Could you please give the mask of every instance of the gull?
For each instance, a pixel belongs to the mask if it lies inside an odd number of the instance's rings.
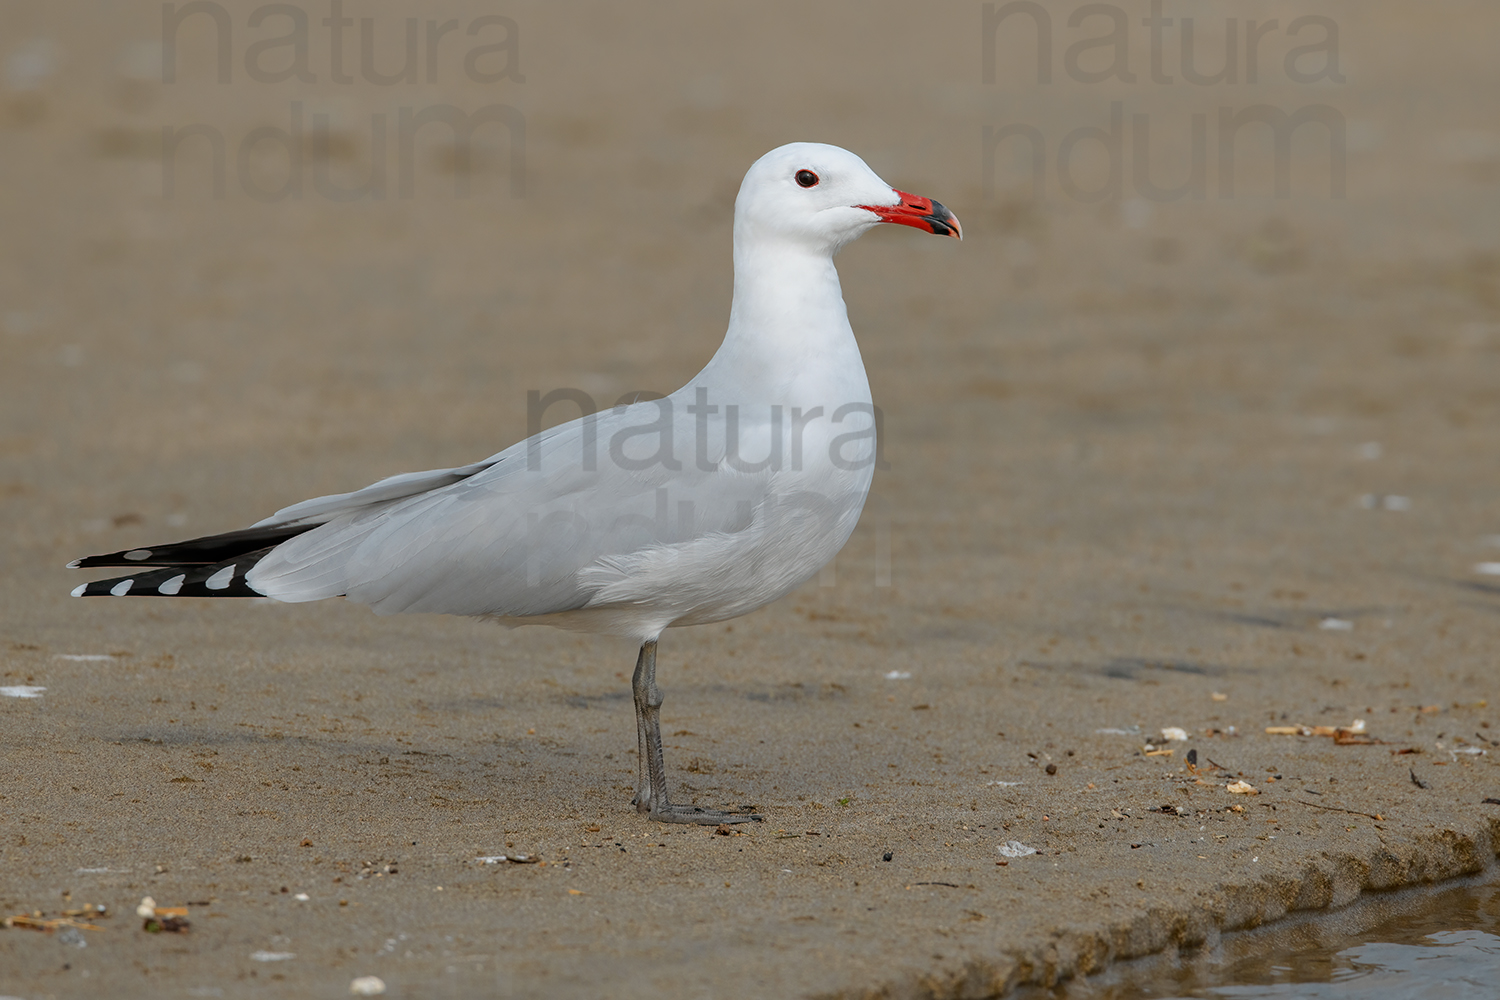
[[[625,636],[641,643],[632,684],[638,731],[639,777],[633,803],[638,812],[660,822],[715,824],[760,820],[758,815],[671,802],[659,730],[662,695],[655,682],[657,640],[666,628],[724,621],[757,610],[809,580],[841,550],[859,518],[876,465],[876,420],[867,376],[848,317],[833,257],[841,248],[878,224],[892,223],[961,239],[959,220],[940,203],[891,188],[858,156],[834,145],[799,142],[773,149],[750,166],[736,198],[733,231],[734,287],[727,332],[712,360],[685,386],[668,396],[583,414],[471,465],[396,475],[356,491],[302,501],[238,531],[74,560],[69,568],[131,567],[131,575],[82,584],[73,596],[253,597],[295,603],[338,597],[370,606],[377,614],[432,612]]]

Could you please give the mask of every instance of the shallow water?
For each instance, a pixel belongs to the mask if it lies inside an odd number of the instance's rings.
[[[1500,885],[1490,881],[1434,891],[1407,892],[1374,897],[1338,913],[1316,918],[1308,917],[1263,930],[1231,935],[1214,948],[1192,954],[1164,956],[1123,964],[1102,975],[1065,984],[1050,991],[1024,991],[1021,997],[1067,1000],[1125,1000],[1129,998],[1233,998],[1237,1000],[1355,1000],[1476,1000],[1500,997]]]

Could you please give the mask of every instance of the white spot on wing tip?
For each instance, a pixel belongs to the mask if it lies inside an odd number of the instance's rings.
[[[135,549],[122,554],[124,559],[132,561],[142,561],[150,558],[152,554],[152,550],[148,549]]]
[[[227,589],[232,581],[235,569],[235,565],[229,565],[210,576],[205,582],[205,588],[212,590],[220,590]]]
[[[88,584],[82,584],[75,588],[71,592],[71,596],[76,597],[81,597],[85,595]]]
[[[120,582],[110,589],[110,594],[118,597],[127,595],[135,581],[133,578],[120,581]]]
[[[158,586],[158,593],[167,596],[174,596],[179,593],[185,580],[185,574],[180,574],[165,581]]]

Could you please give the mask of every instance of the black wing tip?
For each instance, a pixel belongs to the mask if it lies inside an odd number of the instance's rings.
[[[269,596],[250,587],[245,579],[246,574],[269,551],[269,547],[220,564],[207,566],[156,568],[135,575],[90,582],[79,586],[71,592],[73,597],[133,596],[223,598],[264,598]]]
[[[68,564],[68,568],[77,569],[108,567],[201,567],[214,566],[281,543],[318,526],[314,524],[300,524],[295,526],[281,525],[250,528],[171,543],[139,547],[106,554],[83,557]]]
[[[101,567],[171,565],[168,561],[157,562],[153,560],[154,552],[148,548],[137,548],[108,554],[88,556],[73,560],[67,564],[67,568],[75,569]]]

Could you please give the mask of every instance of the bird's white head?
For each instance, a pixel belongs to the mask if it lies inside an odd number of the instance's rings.
[[[740,187],[735,206],[735,241],[746,239],[771,242],[791,241],[813,250],[831,254],[882,221],[907,225],[932,233],[962,239],[958,219],[938,202],[896,190],[880,178],[860,157],[840,147],[818,143],[798,142],[781,146],[765,154],[750,167]]]

